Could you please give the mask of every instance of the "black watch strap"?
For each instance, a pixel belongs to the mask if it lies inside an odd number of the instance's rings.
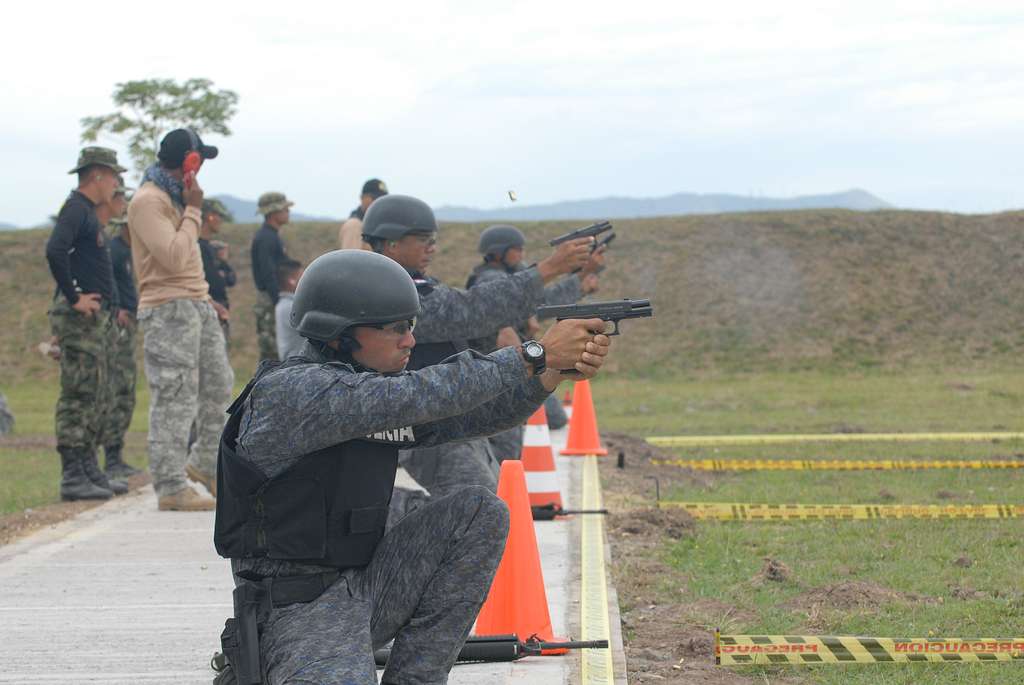
[[[542,344],[534,340],[529,340],[523,342],[521,347],[524,359],[532,365],[535,375],[539,375],[545,371],[546,367],[546,353]]]

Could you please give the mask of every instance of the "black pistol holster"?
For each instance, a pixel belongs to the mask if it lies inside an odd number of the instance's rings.
[[[238,573],[239,582],[233,592],[234,616],[226,621],[221,637],[222,655],[215,655],[212,664],[219,677],[233,675],[235,680],[222,679],[213,681],[217,683],[244,685],[262,685],[264,681],[260,655],[259,638],[263,623],[272,608],[313,601],[337,580],[341,573],[335,571],[301,576],[257,578]]]

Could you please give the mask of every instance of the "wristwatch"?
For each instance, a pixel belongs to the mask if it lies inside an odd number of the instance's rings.
[[[521,349],[524,359],[533,366],[534,374],[539,375],[545,371],[546,367],[546,359],[545,350],[542,344],[534,340],[529,340],[522,343]]]

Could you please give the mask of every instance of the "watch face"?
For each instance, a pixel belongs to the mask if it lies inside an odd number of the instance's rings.
[[[534,342],[526,345],[525,350],[527,354],[531,357],[539,357],[543,352],[543,348],[539,344]]]

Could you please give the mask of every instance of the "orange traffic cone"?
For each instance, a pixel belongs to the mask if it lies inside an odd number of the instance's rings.
[[[521,460],[524,468],[530,506],[540,506],[554,504],[557,509],[563,508],[557,477],[546,413],[542,404],[528,421],[525,429]]]
[[[535,532],[522,462],[517,460],[502,461],[497,495],[508,505],[510,516],[510,529],[503,556],[495,575],[488,596],[477,617],[475,635],[496,635],[515,634],[524,640],[535,634],[543,641],[564,641],[554,637],[547,601]]]
[[[602,456],[607,455],[607,450],[601,446],[589,384],[587,380],[575,382],[574,393],[573,416],[570,423],[567,446],[559,452],[563,455],[593,455]]]

